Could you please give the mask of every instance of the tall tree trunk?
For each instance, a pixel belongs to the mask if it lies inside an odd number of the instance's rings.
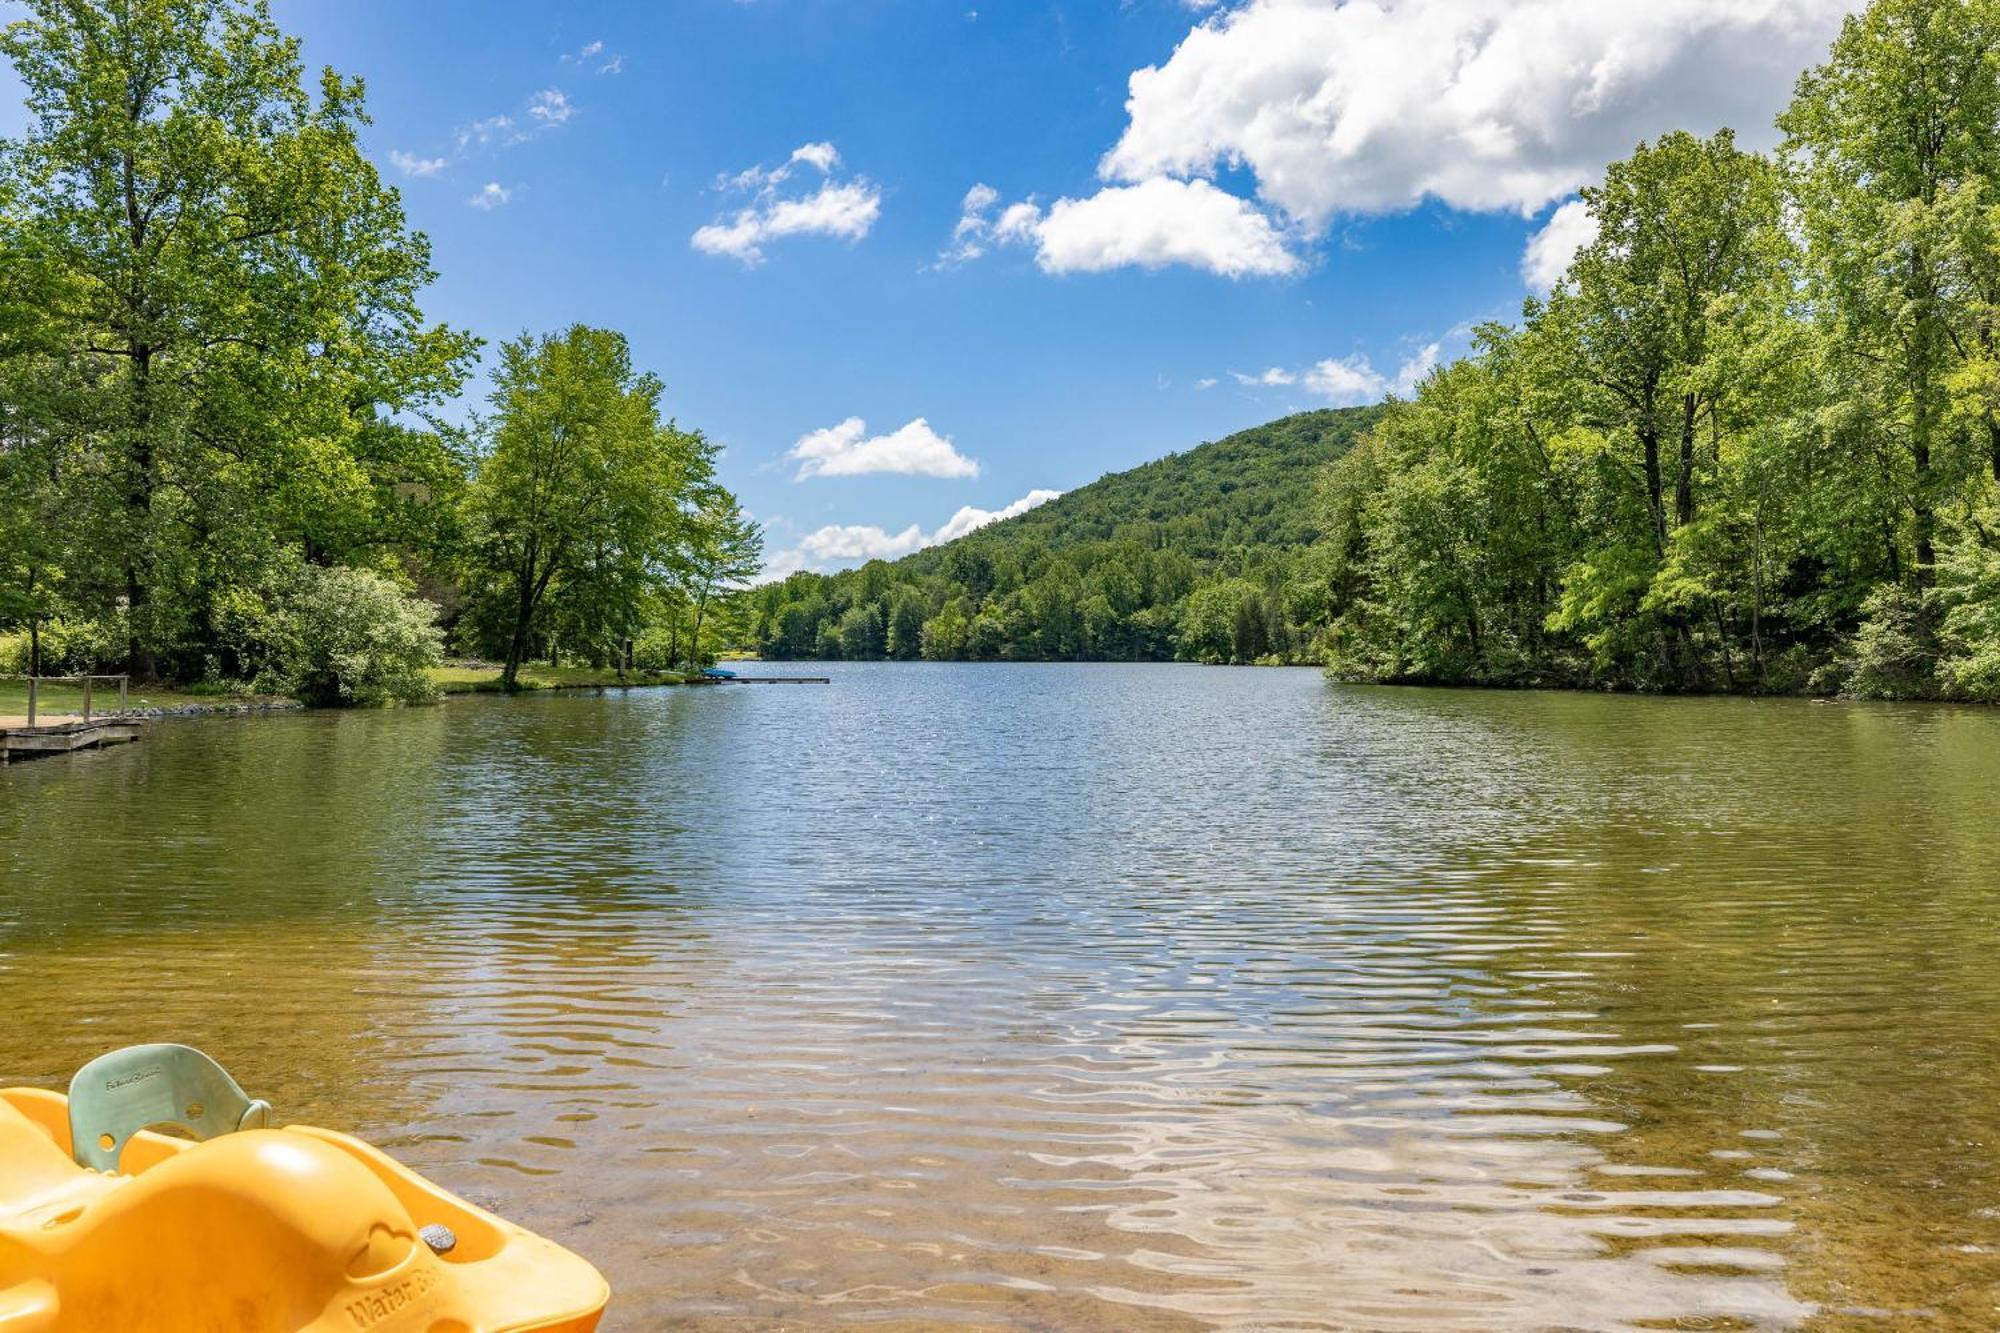
[[[1643,461],[1648,503],[1657,552],[1664,554],[1667,533],[1664,503],[1664,490],[1660,443],[1657,430],[1650,421],[1644,421],[1639,429],[1644,452]]]
[[[1937,308],[1937,296],[1922,246],[1913,249],[1910,262],[1910,290],[1921,312],[1912,334],[1909,366],[1911,399],[1914,407],[1911,440],[1913,466],[1912,511],[1915,586],[1920,590],[1929,587],[1934,577],[1935,551],[1935,520],[1933,495],[1932,442],[1937,423],[1935,370],[1945,338]]]
[[[1733,692],[1737,687],[1727,627],[1719,599],[1710,598],[1710,605],[1722,653],[1726,684]]]
[[[698,659],[701,628],[705,613],[705,607],[710,594],[708,588],[704,587],[702,594],[697,603],[696,612],[690,639],[688,660],[691,672],[699,669]]]
[[[511,691],[517,688],[519,669],[527,657],[534,606],[534,581],[533,562],[532,557],[516,571],[517,595],[514,622],[505,659],[500,683],[504,690]]]
[[[157,678],[157,666],[148,618],[150,589],[147,582],[146,549],[150,539],[155,448],[152,438],[151,369],[155,349],[149,340],[151,310],[136,276],[123,296],[129,322],[124,339],[132,372],[133,414],[127,447],[126,540],[125,578],[127,599],[128,674],[146,682]],[[136,161],[129,147],[121,156],[121,180],[127,235],[136,274],[147,243],[148,220],[140,204]],[[130,87],[125,109],[128,123],[136,129],[145,119],[147,94],[135,81]]]
[[[1929,420],[1922,416],[1912,443],[1914,467],[1913,506],[1913,523],[1915,563],[1914,574],[1918,588],[1927,588],[1933,580],[1935,559],[1935,515],[1930,493],[1932,476]]]
[[[1757,685],[1760,691],[1765,682],[1765,667],[1761,627],[1763,604],[1764,564],[1763,481],[1760,473],[1758,502],[1754,524],[1753,550],[1751,628],[1752,660],[1757,679]]]
[[[1684,526],[1691,522],[1695,513],[1693,481],[1698,396],[1692,393],[1682,395],[1682,416],[1679,446],[1679,462],[1675,496],[1676,526]]]
[[[525,609],[518,609],[515,627],[510,637],[500,682],[503,689],[511,691],[517,688],[519,670],[526,657],[528,647]]]
[[[157,679],[157,664],[148,617],[150,608],[146,547],[150,539],[155,451],[151,435],[152,415],[150,397],[153,348],[140,342],[130,347],[133,382],[133,417],[127,448],[125,563],[128,645],[127,672],[141,682]]]

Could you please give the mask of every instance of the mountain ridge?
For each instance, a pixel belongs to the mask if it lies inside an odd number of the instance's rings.
[[[910,555],[831,574],[800,573],[746,593],[749,636],[763,655],[775,658],[931,658],[935,660],[1310,660],[1318,598],[1303,570],[1320,529],[1313,484],[1387,409],[1377,406],[1300,412],[1100,477],[1036,508]]]

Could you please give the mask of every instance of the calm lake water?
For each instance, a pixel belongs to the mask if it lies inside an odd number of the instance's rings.
[[[425,710],[160,723],[140,745],[0,773],[0,1082],[55,1085],[104,1048],[166,1038],[204,1046],[288,1118],[361,1132],[451,1187],[595,1259],[616,1291],[609,1327],[1421,1328],[1968,1327],[2000,1325],[2000,714],[1962,709],[1346,688],[1310,672],[1158,666],[832,665],[833,684],[457,701]]]

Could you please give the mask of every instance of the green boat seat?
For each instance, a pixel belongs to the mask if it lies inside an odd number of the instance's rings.
[[[272,1108],[266,1101],[250,1098],[218,1063],[194,1047],[169,1043],[130,1046],[101,1056],[80,1068],[69,1085],[68,1110],[72,1157],[80,1166],[101,1171],[116,1171],[126,1142],[141,1130],[163,1127],[180,1130],[201,1141],[240,1130],[269,1127]]]

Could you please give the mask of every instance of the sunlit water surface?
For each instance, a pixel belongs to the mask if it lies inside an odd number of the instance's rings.
[[[0,773],[0,1082],[54,1085],[102,1049],[157,1038],[202,1045],[289,1118],[361,1132],[445,1184],[590,1256],[614,1283],[612,1327],[1465,1328],[2000,1326],[2000,716],[1974,710],[1341,688],[1313,673],[1180,667],[831,665],[832,684],[463,700],[425,710],[160,723],[140,745]]]

